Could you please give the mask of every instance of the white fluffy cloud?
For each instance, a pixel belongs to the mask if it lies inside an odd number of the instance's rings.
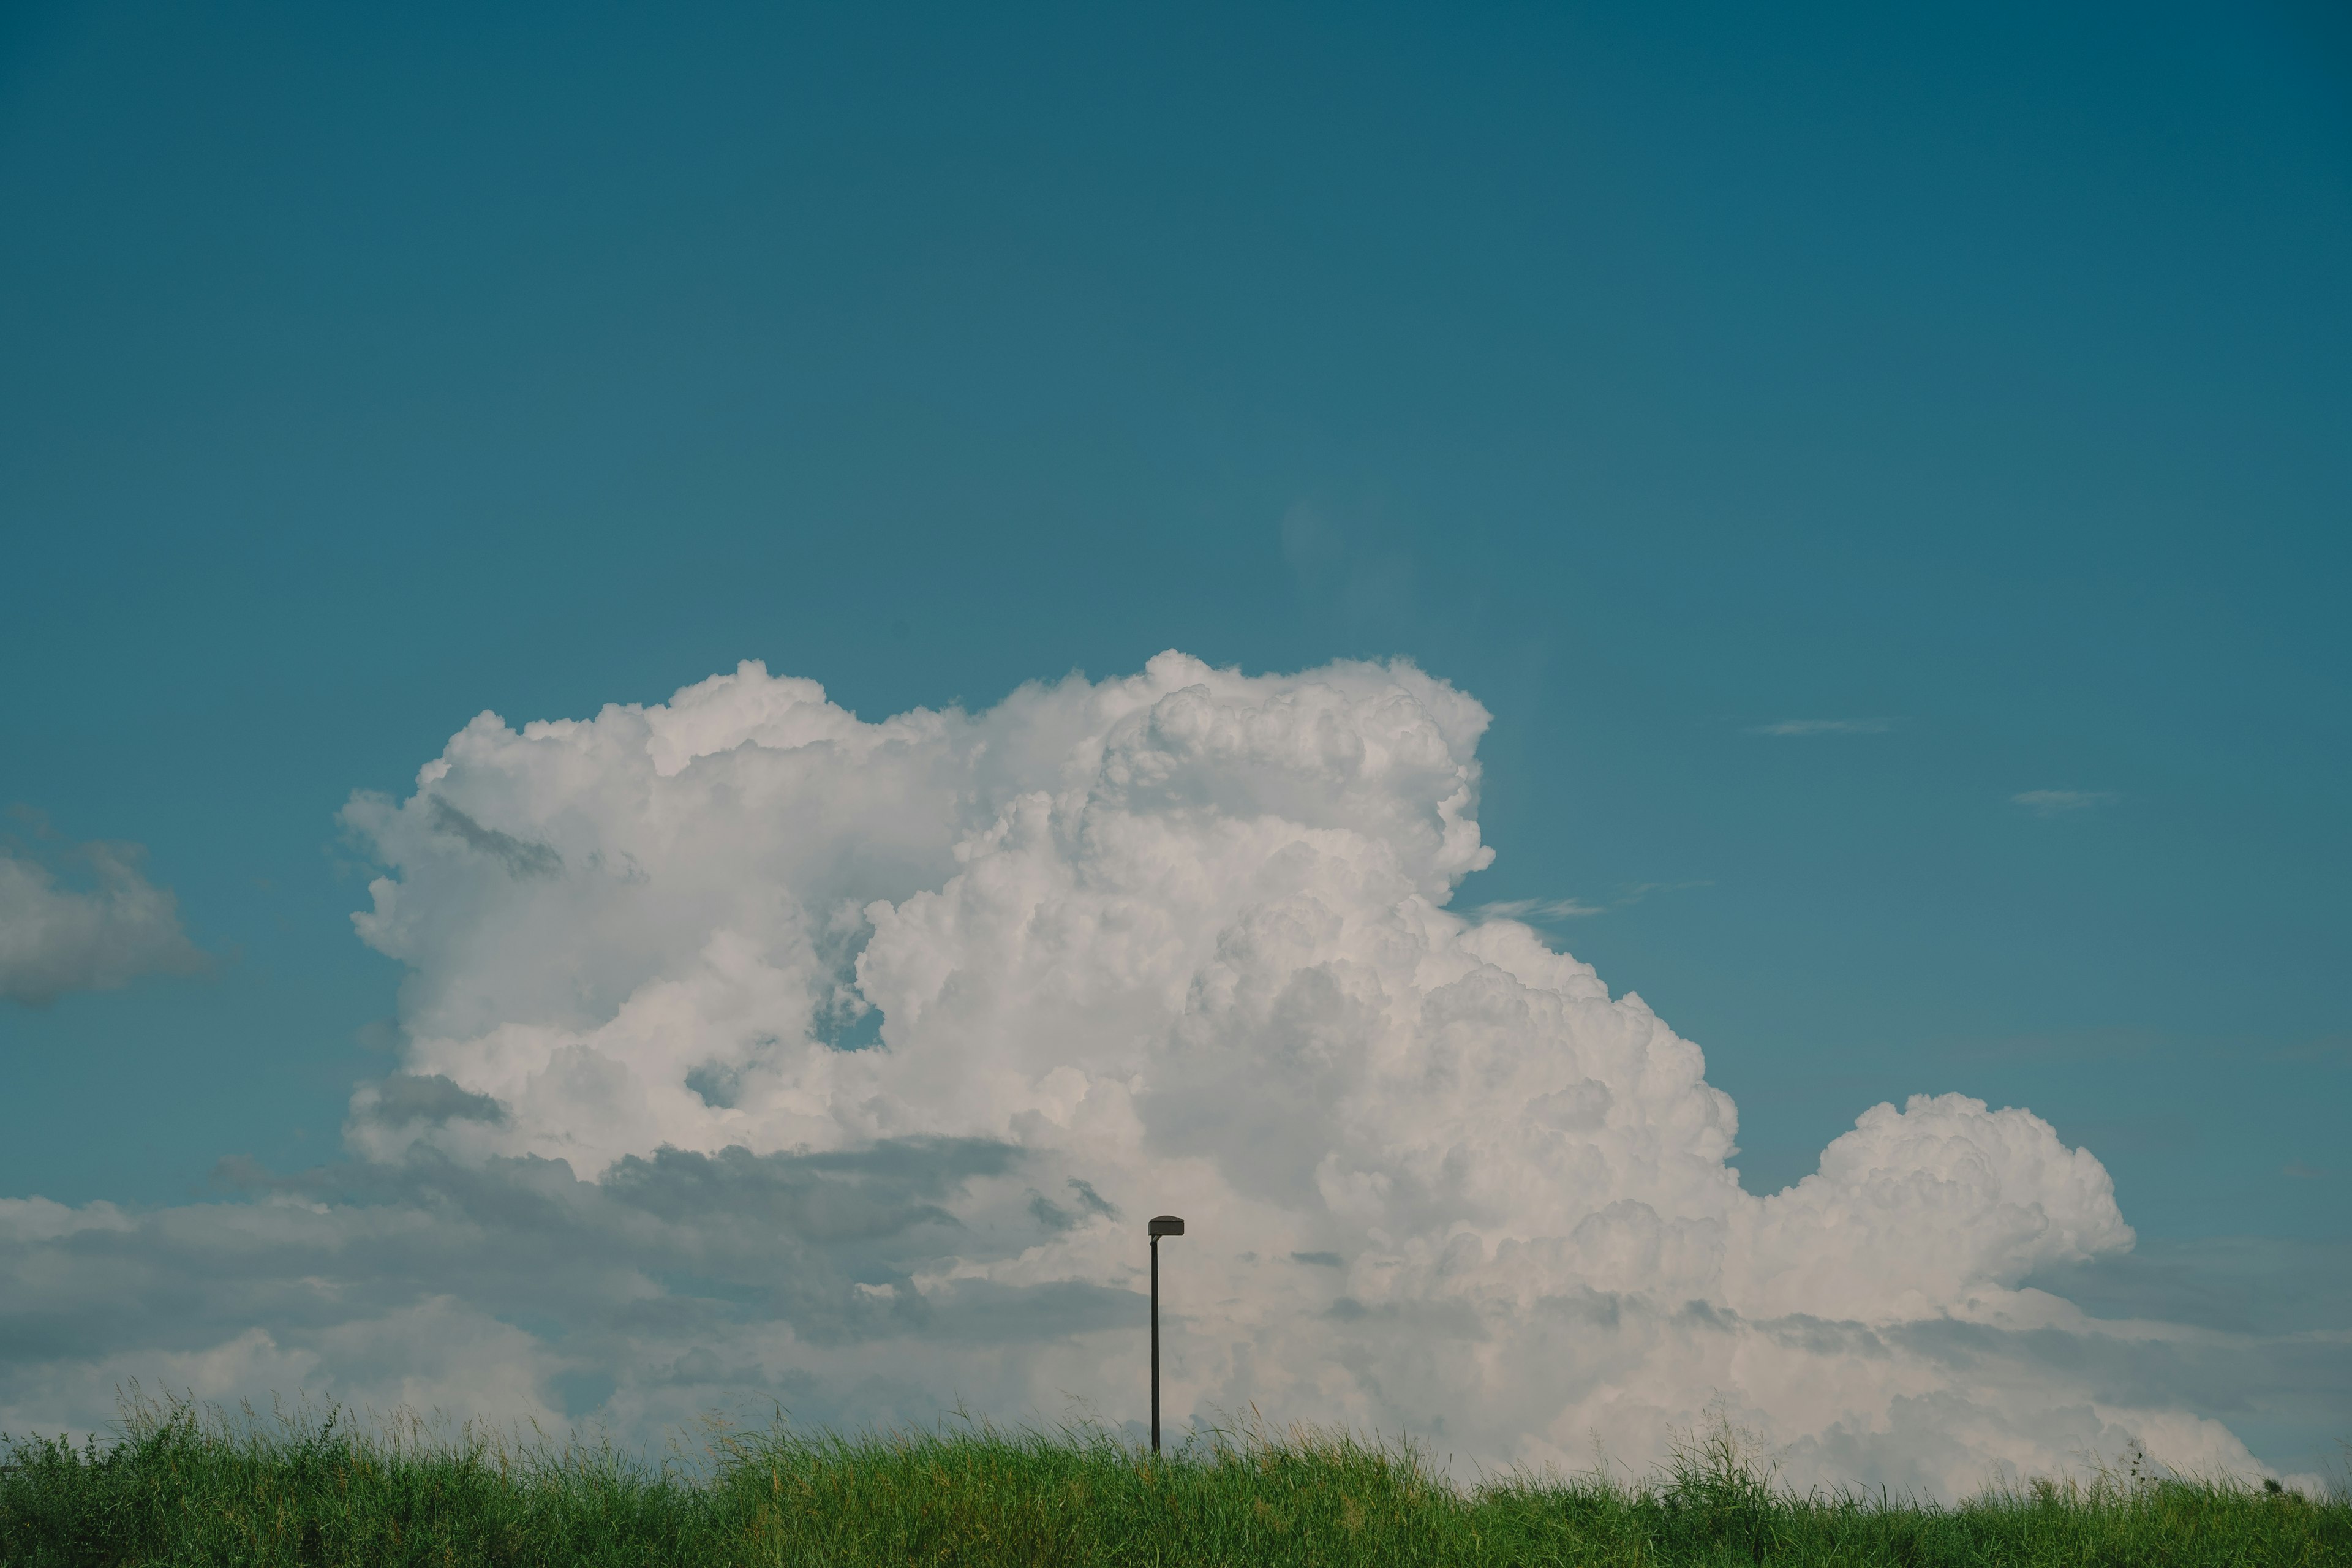
[[[94,885],[86,890],[60,885],[48,867],[0,847],[0,998],[37,1008],[70,992],[117,989],[148,973],[190,973],[205,962],[180,927],[173,894],[149,883],[138,867],[142,853],[138,846],[100,842],[79,847],[71,857],[87,866]]]
[[[1412,1431],[1461,1461],[1586,1464],[1595,1440],[1636,1465],[1713,1409],[1769,1436],[1795,1475],[1963,1493],[2001,1470],[2052,1471],[2137,1443],[2175,1466],[2256,1468],[2228,1430],[2145,1389],[2070,1373],[2066,1346],[2119,1334],[2025,1279],[2131,1246],[2105,1169],[2030,1113],[1946,1094],[1868,1110],[1802,1184],[1768,1199],[1744,1193],[1731,1166],[1737,1116],[1690,1041],[1516,921],[1449,913],[1453,888],[1493,858],[1477,827],[1479,704],[1407,665],[1340,664],[1293,677],[1247,678],[1170,652],[1130,679],[1026,687],[993,710],[858,721],[812,684],[748,664],[655,705],[513,730],[487,713],[455,737],[407,799],[356,798],[346,816],[385,866],[359,933],[405,965],[404,1071],[354,1098],[347,1166],[286,1181],[245,1172],[257,1200],[128,1217],[111,1210],[0,1205],[0,1264],[42,1260],[5,1331],[39,1348],[0,1373],[0,1418],[82,1419],[147,1294],[182,1303],[157,1356],[215,1357],[222,1387],[258,1376],[506,1415],[589,1413],[637,1430],[750,1391],[822,1420],[924,1419],[955,1399],[999,1415],[1131,1414],[1139,1381],[1141,1215],[1176,1211],[1192,1227],[1167,1258],[1171,1407]]]

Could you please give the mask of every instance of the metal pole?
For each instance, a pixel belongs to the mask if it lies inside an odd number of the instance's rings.
[[[1151,1406],[1150,1427],[1152,1450],[1157,1455],[1160,1450],[1160,1394],[1158,1251],[1159,1237],[1155,1234],[1150,1237],[1151,1310],[1150,1339],[1150,1361]]]
[[[1160,1394],[1158,1244],[1162,1236],[1183,1236],[1185,1223],[1181,1217],[1162,1215],[1150,1219],[1147,1228],[1150,1247],[1150,1312],[1151,1445],[1155,1455],[1160,1450]]]

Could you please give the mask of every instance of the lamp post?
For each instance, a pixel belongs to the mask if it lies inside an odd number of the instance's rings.
[[[1184,1234],[1184,1220],[1172,1215],[1151,1218],[1148,1226],[1150,1252],[1151,1322],[1150,1332],[1151,1446],[1155,1455],[1160,1451],[1160,1400],[1158,1246],[1162,1236],[1181,1236]]]

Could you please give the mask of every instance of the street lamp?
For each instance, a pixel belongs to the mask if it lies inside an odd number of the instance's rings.
[[[1183,1236],[1185,1221],[1172,1215],[1151,1218],[1148,1226],[1150,1251],[1151,1321],[1150,1326],[1151,1446],[1155,1455],[1160,1450],[1160,1400],[1158,1245],[1163,1236]]]

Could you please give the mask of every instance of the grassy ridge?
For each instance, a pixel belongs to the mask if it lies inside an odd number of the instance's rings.
[[[605,1448],[350,1433],[338,1419],[233,1427],[179,1406],[147,1412],[110,1447],[10,1439],[0,1477],[0,1563],[14,1568],[91,1564],[2352,1564],[2352,1506],[2230,1485],[2130,1479],[1989,1495],[1950,1509],[1853,1497],[1796,1497],[1777,1489],[1727,1431],[1688,1448],[1650,1483],[1502,1481],[1465,1492],[1433,1478],[1411,1451],[1316,1436],[1202,1444],[1158,1461],[1103,1435],[970,1431],[937,1436],[729,1436],[705,1474],[645,1467]]]

